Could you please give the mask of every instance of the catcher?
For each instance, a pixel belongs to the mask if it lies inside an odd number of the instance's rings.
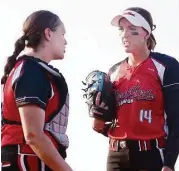
[[[2,134],[1,141],[1,171],[24,171],[28,170],[33,171],[73,171],[69,165],[65,160],[67,156],[66,152],[69,145],[68,137],[66,131],[68,123],[69,109],[69,95],[68,86],[62,74],[58,70],[58,69],[48,64],[50,61],[64,58],[64,51],[66,43],[66,39],[64,38],[65,30],[65,26],[59,17],[55,14],[49,11],[43,10],[33,12],[33,13],[28,16],[23,25],[23,35],[16,41],[14,51],[12,55],[8,57],[7,62],[4,68],[4,74],[1,80],[2,88],[3,86],[2,117],[2,125],[1,130]],[[28,48],[28,52],[21,56],[20,53],[26,48]]]
[[[93,129],[99,133],[101,133],[106,136],[107,136],[107,132],[109,128],[109,127],[114,126],[115,122],[116,113],[115,106],[115,99],[112,82],[111,81],[109,76],[105,73],[101,71],[97,70],[95,70],[88,74],[88,75],[83,83],[85,86],[84,90],[85,94],[84,93],[84,98],[86,98],[86,102],[88,105],[89,116],[93,118]]]

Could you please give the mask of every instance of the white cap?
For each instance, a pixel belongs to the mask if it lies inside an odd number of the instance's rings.
[[[143,16],[136,12],[131,10],[126,10],[120,15],[118,15],[113,18],[111,22],[112,25],[115,26],[119,26],[119,20],[124,17],[125,18],[129,21],[132,25],[142,27],[147,30],[149,34],[152,32],[151,28],[149,24]]]

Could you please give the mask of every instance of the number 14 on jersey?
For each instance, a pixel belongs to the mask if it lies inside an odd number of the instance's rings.
[[[146,120],[148,123],[152,123],[152,110],[142,110],[144,109],[140,110],[140,121],[143,122]]]

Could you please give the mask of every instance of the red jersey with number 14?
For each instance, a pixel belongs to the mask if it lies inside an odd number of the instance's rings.
[[[165,123],[164,102],[163,97],[162,86],[162,82],[161,78],[164,71],[165,67],[161,62],[150,56],[138,66],[134,68],[128,65],[127,59],[117,64],[111,68],[110,72],[111,80],[113,81],[116,98],[117,106],[117,124],[114,129],[109,131],[109,136],[118,139],[129,139],[144,140],[153,139],[161,137],[166,136]]]

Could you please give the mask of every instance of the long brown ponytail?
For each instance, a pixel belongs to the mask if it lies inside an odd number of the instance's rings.
[[[16,62],[16,60],[17,56],[21,53],[22,49],[23,51],[25,47],[25,36],[23,36],[17,40],[15,44],[15,49],[12,55],[7,58],[7,62],[4,68],[4,74],[1,79],[1,84],[5,84],[8,77]]]

